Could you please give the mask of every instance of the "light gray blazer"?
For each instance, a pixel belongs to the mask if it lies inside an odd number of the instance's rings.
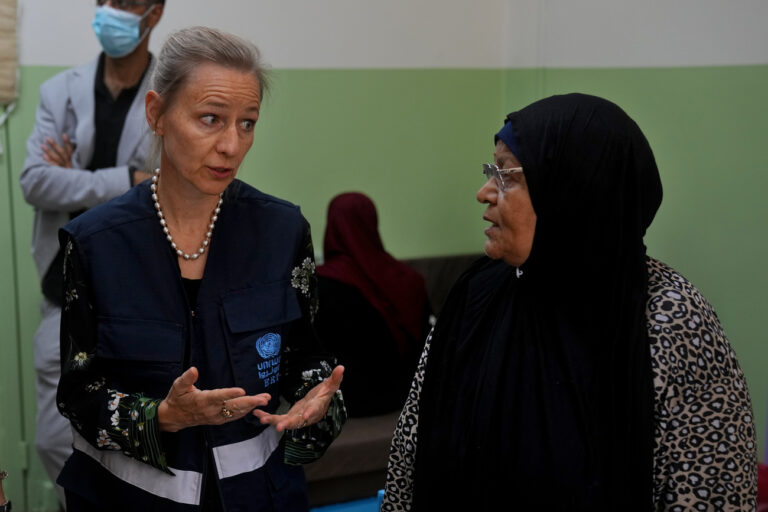
[[[35,215],[31,249],[38,274],[42,280],[58,250],[57,230],[70,220],[69,213],[95,206],[123,193],[130,188],[129,165],[147,171],[151,140],[151,135],[146,121],[144,104],[154,62],[153,58],[126,117],[117,152],[117,166],[92,172],[85,168],[93,156],[95,137],[94,114],[95,104],[94,91],[98,58],[90,63],[61,72],[42,84],[34,129],[27,142],[27,155],[20,178],[21,187],[26,201],[35,208]],[[76,146],[72,158],[72,169],[49,165],[43,158],[42,145],[48,136],[60,143],[64,132]]]

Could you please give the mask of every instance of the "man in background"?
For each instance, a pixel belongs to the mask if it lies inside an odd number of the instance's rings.
[[[87,64],[59,73],[41,86],[34,129],[27,142],[27,155],[20,181],[25,200],[35,208],[32,252],[44,296],[41,306],[42,320],[34,338],[37,398],[36,447],[49,476],[54,483],[71,451],[72,436],[68,420],[59,414],[56,404],[56,394],[60,373],[59,325],[64,296],[63,283],[63,253],[58,244],[58,229],[85,210],[119,195],[150,176],[148,166],[151,138],[145,118],[144,103],[153,64],[149,48],[149,36],[163,14],[165,0],[97,0],[92,27],[104,51],[96,59]],[[57,486],[62,504],[64,500],[63,490]]]

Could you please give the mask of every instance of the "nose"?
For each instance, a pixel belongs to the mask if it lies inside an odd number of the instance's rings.
[[[238,146],[239,138],[236,124],[233,123],[220,133],[216,146],[216,150],[220,153],[227,156],[232,156],[236,154]]]
[[[489,178],[478,191],[476,195],[477,201],[484,204],[494,204],[498,197],[498,189],[495,182],[494,178]]]

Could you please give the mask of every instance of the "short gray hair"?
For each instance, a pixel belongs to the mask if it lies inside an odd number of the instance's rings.
[[[164,108],[173,103],[179,90],[198,65],[206,63],[213,63],[228,68],[252,74],[258,81],[260,99],[268,90],[268,78],[265,66],[262,62],[258,48],[240,37],[207,27],[197,26],[179,30],[169,36],[161,50],[151,80],[151,88],[158,93],[163,100]]]

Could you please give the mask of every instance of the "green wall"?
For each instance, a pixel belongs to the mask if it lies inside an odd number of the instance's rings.
[[[19,477],[27,467],[27,451],[24,442],[24,418],[20,412],[25,409],[21,390],[22,380],[20,354],[20,341],[18,329],[17,288],[14,237],[13,207],[10,190],[15,186],[9,170],[9,134],[5,127],[0,127],[0,199],[0,260],[0,331],[0,468],[8,471],[10,478],[4,482],[4,489],[9,497],[24,496],[24,479]]]
[[[482,208],[473,197],[481,182],[479,163],[491,159],[492,137],[506,113],[548,94],[577,91],[601,95],[617,102],[640,124],[654,149],[665,186],[665,200],[646,240],[650,253],[672,265],[693,281],[714,305],[747,374],[754,405],[762,459],[768,394],[768,354],[758,322],[768,305],[762,290],[768,288],[768,275],[760,266],[768,251],[768,209],[762,199],[768,186],[768,144],[765,121],[768,117],[768,66],[739,67],[648,69],[423,70],[275,70],[273,88],[265,102],[254,145],[239,176],[263,190],[300,204],[314,230],[317,253],[321,248],[327,202],[338,192],[356,190],[368,193],[378,205],[383,242],[397,258],[478,252],[483,244]],[[21,468],[25,463],[17,445],[23,437],[31,447],[34,428],[34,378],[31,340],[38,321],[39,289],[29,250],[33,210],[22,199],[18,181],[25,154],[25,141],[33,127],[38,86],[59,69],[50,67],[21,68],[21,98],[9,122],[0,157],[2,211],[0,223],[0,271],[0,320],[4,325],[0,353],[0,463]],[[43,471],[31,448],[26,492],[18,479],[7,481],[15,496],[26,493],[28,510],[48,510],[50,499]]]

